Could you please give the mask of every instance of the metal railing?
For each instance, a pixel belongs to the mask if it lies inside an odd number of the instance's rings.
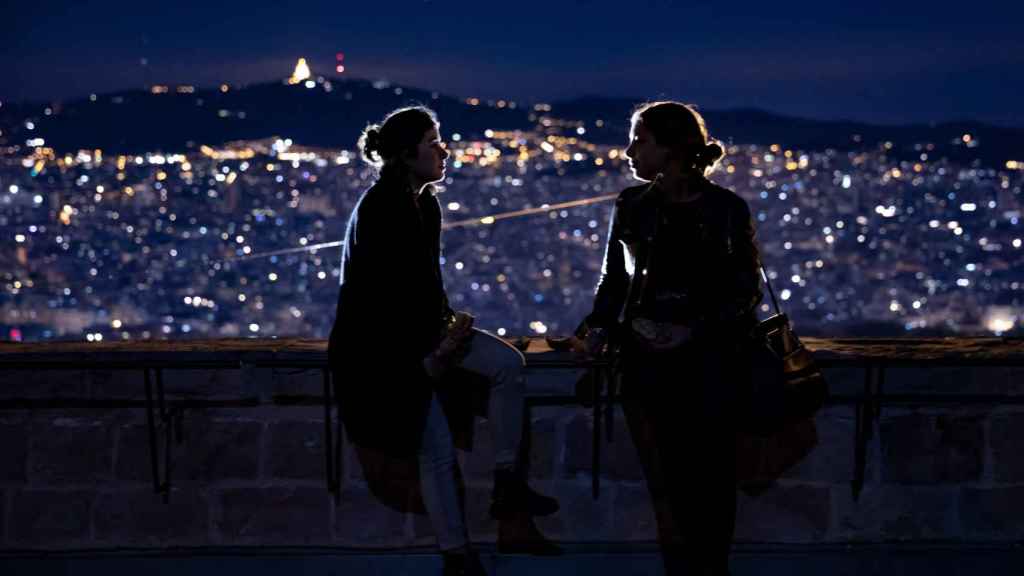
[[[81,398],[0,398],[0,410],[56,410],[68,408],[140,408],[145,409],[153,489],[168,502],[173,466],[173,446],[182,444],[185,411],[214,408],[246,408],[270,405],[324,407],[324,447],[326,486],[335,499],[340,495],[342,446],[344,441],[337,386],[327,365],[326,342],[305,340],[219,340],[215,341],[149,342],[134,344],[0,344],[0,370],[60,370],[105,369],[139,371],[145,400]],[[1024,366],[1024,341],[991,338],[973,339],[886,340],[876,339],[804,339],[822,368],[852,367],[864,369],[863,389],[857,394],[831,394],[825,404],[852,406],[855,413],[854,470],[850,488],[856,501],[864,485],[868,445],[884,405],[925,406],[974,405],[1024,405],[1024,395],[959,393],[888,394],[883,390],[888,367],[913,366],[920,368]],[[166,398],[163,382],[163,370],[199,369],[248,370],[260,368],[321,371],[323,387],[322,396],[275,394],[264,391],[229,399]],[[609,443],[612,439],[618,383],[609,361],[585,360],[546,349],[539,338],[526,346],[527,372],[555,370],[591,371],[590,390],[584,404],[589,404],[593,420],[592,455],[592,493],[595,500],[600,495],[601,435],[603,426]],[[581,405],[578,394],[527,394],[526,411],[535,406]]]

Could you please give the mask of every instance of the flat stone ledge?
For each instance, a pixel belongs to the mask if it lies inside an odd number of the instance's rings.
[[[70,367],[118,366],[140,368],[144,365],[159,367],[192,367],[213,366],[238,367],[244,364],[266,364],[326,366],[327,341],[322,339],[280,338],[266,339],[253,338],[167,341],[18,343],[0,342],[0,368],[28,365],[44,365],[51,368]],[[914,339],[802,338],[803,342],[824,365],[875,363],[888,364],[929,364],[962,365],[994,364],[1024,366],[1024,340],[1007,338],[934,338]],[[510,343],[528,342],[524,351],[528,366],[570,366],[578,363],[570,352],[553,350],[543,337],[507,339]]]

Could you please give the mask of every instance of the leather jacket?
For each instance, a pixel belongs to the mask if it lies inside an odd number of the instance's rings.
[[[726,336],[747,330],[756,323],[755,309],[762,299],[759,253],[755,241],[755,229],[747,203],[733,192],[702,179],[698,182],[703,195],[693,203],[697,211],[696,230],[688,230],[693,246],[664,245],[671,236],[659,231],[657,226],[666,222],[662,209],[665,205],[659,189],[644,185],[628,188],[620,193],[612,213],[609,235],[592,312],[584,321],[583,330],[598,327],[614,332],[633,317],[643,312],[643,306],[653,300],[660,278],[664,278],[669,267],[684,267],[670,271],[677,276],[684,275],[691,288],[686,295],[694,337]],[[651,250],[657,245],[659,258],[652,258]]]

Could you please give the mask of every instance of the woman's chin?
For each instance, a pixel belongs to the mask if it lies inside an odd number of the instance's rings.
[[[650,182],[653,178],[653,176],[640,173],[634,167],[633,172],[633,178],[637,180],[645,183]]]

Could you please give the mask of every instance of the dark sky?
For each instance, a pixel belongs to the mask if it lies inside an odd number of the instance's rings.
[[[299,56],[306,56],[316,73],[333,73],[334,53],[343,51],[349,75],[433,89],[454,95],[541,101],[590,94],[638,98],[673,97],[711,108],[756,107],[798,116],[894,123],[976,119],[1003,125],[1024,126],[1024,2],[862,0],[716,1],[464,0],[245,2],[175,0],[132,2],[0,0],[0,100],[67,98],[158,83],[233,84],[284,78]]]

